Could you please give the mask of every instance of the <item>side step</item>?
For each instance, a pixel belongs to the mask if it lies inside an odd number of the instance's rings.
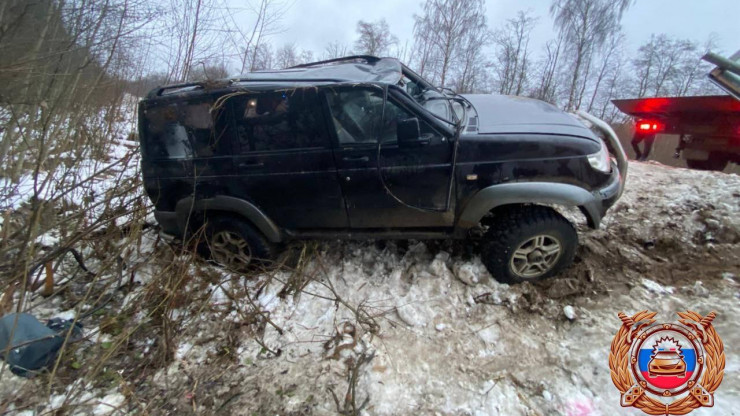
[[[451,228],[438,231],[404,230],[393,229],[391,230],[351,230],[341,229],[328,231],[324,230],[303,230],[299,231],[293,230],[285,230],[285,234],[292,239],[329,239],[352,240],[381,239],[416,239],[420,240],[429,239],[448,239],[456,237]]]

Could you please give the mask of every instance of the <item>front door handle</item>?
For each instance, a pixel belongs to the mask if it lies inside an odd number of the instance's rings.
[[[355,157],[346,157],[342,158],[343,161],[350,162],[369,162],[369,157],[367,156],[359,156]]]

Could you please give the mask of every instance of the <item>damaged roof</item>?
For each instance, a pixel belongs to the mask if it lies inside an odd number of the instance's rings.
[[[394,84],[400,81],[402,74],[402,65],[396,58],[380,58],[368,56],[353,56],[334,60],[324,61],[297,66],[281,70],[269,70],[252,72],[239,79],[239,81],[301,81],[324,80],[336,82],[366,82]]]
[[[287,69],[258,71],[252,72],[239,77],[213,82],[204,81],[158,87],[153,90],[148,94],[148,98],[202,89],[212,84],[219,87],[233,86],[292,87],[311,85],[324,85],[336,83],[370,83],[397,84],[403,75],[403,65],[396,58],[380,58],[372,56],[350,56],[341,58],[295,66]]]

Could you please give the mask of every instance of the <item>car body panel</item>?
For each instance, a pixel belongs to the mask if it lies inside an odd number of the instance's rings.
[[[592,132],[571,115],[546,102],[524,97],[487,94],[466,94],[462,96],[473,104],[479,119],[478,128],[478,133],[534,133],[585,136],[589,136]]]

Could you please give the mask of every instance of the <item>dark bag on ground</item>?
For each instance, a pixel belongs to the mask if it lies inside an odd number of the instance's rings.
[[[58,353],[64,342],[67,330],[72,326],[72,322],[59,319],[52,319],[45,326],[32,315],[25,313],[11,313],[0,318],[0,358],[5,359],[13,373],[20,376],[28,377],[43,369],[53,365]],[[81,326],[76,324],[68,342],[78,339],[81,335]]]

